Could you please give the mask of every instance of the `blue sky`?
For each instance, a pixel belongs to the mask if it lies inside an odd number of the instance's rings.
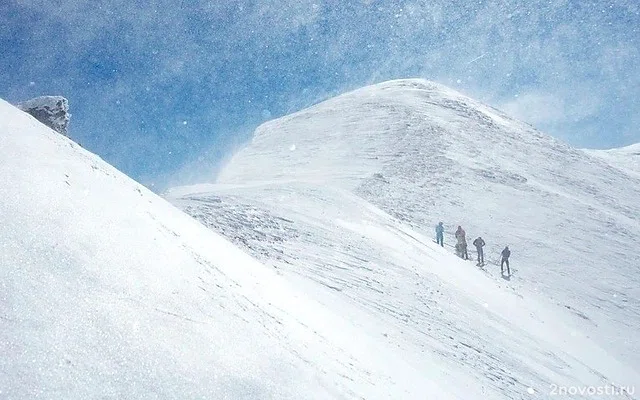
[[[274,0],[257,1],[151,0],[3,0],[0,5],[0,97],[13,103],[43,94],[61,94],[69,99],[72,114],[70,136],[140,182],[158,188],[177,180],[189,181],[189,167],[198,169],[197,176],[213,176],[218,165],[239,144],[246,140],[259,122],[292,112],[346,90],[394,78],[421,77],[441,82],[514,115],[574,145],[584,147],[614,147],[640,142],[640,5],[637,1],[531,0],[338,1]]]

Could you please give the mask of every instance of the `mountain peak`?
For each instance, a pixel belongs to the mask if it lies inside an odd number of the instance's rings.
[[[487,242],[487,253],[497,257],[505,244],[509,245],[517,262],[520,279],[551,298],[561,299],[571,309],[581,309],[586,318],[601,327],[605,345],[617,346],[614,339],[640,311],[640,296],[618,292],[640,273],[640,254],[628,251],[640,242],[640,177],[551,137],[490,107],[439,84],[422,80],[409,79],[385,82],[349,92],[288,116],[268,122],[257,129],[251,141],[233,156],[219,174],[218,183],[241,186],[260,185],[279,185],[285,192],[298,185],[346,191],[363,199],[406,224],[430,236],[437,221],[444,221],[447,227],[463,225],[470,236],[481,235]],[[616,292],[610,307],[596,306],[599,298],[610,298]],[[639,363],[636,352],[629,348],[619,352]],[[602,281],[603,266],[608,266],[607,281]]]
[[[420,79],[405,79],[385,82],[363,88],[338,96],[296,113],[265,123],[257,129],[251,142],[234,156],[217,178],[220,183],[245,182],[249,180],[267,181],[299,179],[330,182],[352,188],[375,174],[385,173],[389,167],[410,158],[423,159],[423,155],[441,156],[460,145],[471,151],[481,143],[498,144],[520,141],[544,141],[553,146],[561,146],[555,140],[489,106],[476,101],[440,84]]]
[[[282,274],[299,283],[309,295],[335,305],[372,331],[380,332],[402,358],[425,366],[420,354],[427,354],[456,381],[472,375],[479,381],[469,385],[449,384],[446,375],[437,378],[448,387],[466,387],[460,398],[525,398],[537,393],[547,393],[560,374],[568,382],[637,382],[638,340],[628,340],[639,329],[640,297],[637,287],[640,257],[633,249],[639,241],[640,181],[608,164],[444,86],[421,80],[398,80],[361,88],[260,126],[248,146],[240,150],[221,171],[217,184],[179,188],[168,193],[172,202]],[[463,225],[469,244],[480,235],[484,240],[485,265],[477,265],[453,256],[454,228]],[[501,274],[500,256],[506,244],[510,247],[512,277]],[[439,220],[445,222],[444,247],[434,244],[434,229]],[[351,314],[352,306],[363,312]]]

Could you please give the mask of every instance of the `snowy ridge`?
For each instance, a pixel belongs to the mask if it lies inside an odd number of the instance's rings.
[[[380,344],[383,336],[359,328],[348,318],[312,299],[271,270],[85,150],[0,99],[0,218],[0,399],[54,398],[75,399],[98,398],[136,399],[237,398],[425,398],[455,399],[454,393]]]
[[[323,303],[343,310],[344,302],[355,304],[361,324],[385,331],[387,345],[427,371],[433,362],[444,374],[436,379],[459,384],[467,391],[461,398],[528,398],[530,389],[545,399],[552,385],[598,386],[610,382],[637,386],[640,349],[636,333],[640,329],[639,256],[630,250],[640,239],[638,224],[640,187],[638,179],[539,132],[499,112],[440,85],[420,80],[399,80],[363,88],[261,126],[250,143],[236,154],[221,172],[217,184],[176,188],[166,195],[175,204],[299,284]],[[493,262],[505,243],[513,249],[512,265],[517,271],[511,282],[500,279],[499,267],[489,263],[483,270],[455,258],[432,242],[433,228],[442,219],[451,233],[457,224],[464,225],[470,242],[480,233],[487,242],[487,260]]]
[[[590,155],[601,158],[609,163],[613,166],[622,169],[625,173],[635,175],[636,177],[640,177],[640,143],[634,144],[620,148],[605,150],[584,150]]]

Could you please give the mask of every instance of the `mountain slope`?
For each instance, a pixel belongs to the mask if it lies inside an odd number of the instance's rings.
[[[462,224],[470,235],[482,235],[487,239],[489,256],[493,260],[506,243],[512,246],[514,264],[524,281],[580,312],[600,327],[612,327],[607,345],[617,345],[622,339],[615,336],[619,327],[636,328],[640,317],[640,290],[636,284],[640,271],[640,253],[631,251],[640,240],[640,180],[608,165],[481,104],[439,85],[422,81],[406,80],[386,83],[352,92],[311,108],[260,127],[250,145],[236,154],[219,176],[219,183],[286,180],[304,180],[339,186],[352,191],[391,214],[430,234],[438,220],[443,220],[452,232],[458,224]],[[628,356],[640,353],[635,345],[619,352]]]
[[[625,147],[606,150],[584,150],[590,155],[601,158],[609,163],[613,166],[621,169],[626,173],[640,177],[640,143],[636,143]]]
[[[299,284],[322,303],[328,294],[353,303],[373,326],[394,326],[395,336],[388,341],[408,360],[425,356],[447,366],[447,376],[466,377],[468,392],[498,398],[527,398],[529,387],[547,395],[552,384],[595,385],[611,382],[633,384],[638,383],[640,310],[638,286],[639,254],[629,251],[640,239],[638,224],[640,187],[636,178],[445,87],[421,80],[400,80],[360,89],[258,127],[251,143],[237,153],[220,173],[217,184],[177,188],[166,195],[172,202],[289,277],[298,277]],[[492,263],[504,245],[510,244],[515,275],[511,281],[500,280],[499,267],[491,263],[481,271],[431,244],[432,230],[439,219],[449,227],[445,241],[450,244],[454,225],[463,224],[471,240],[480,233],[487,242],[487,257]]]
[[[99,159],[0,99],[0,350],[0,397],[4,399],[50,398],[78,399],[95,398],[141,399],[240,398],[381,398],[424,397],[428,392],[441,399],[456,398],[446,389],[381,345],[382,336],[362,330],[344,317],[308,297],[277,274]]]

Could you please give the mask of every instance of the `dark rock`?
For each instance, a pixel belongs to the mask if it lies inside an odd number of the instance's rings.
[[[17,107],[33,116],[40,122],[65,136],[68,136],[67,128],[71,115],[68,111],[69,109],[67,99],[61,96],[43,96],[34,98],[18,104]]]

